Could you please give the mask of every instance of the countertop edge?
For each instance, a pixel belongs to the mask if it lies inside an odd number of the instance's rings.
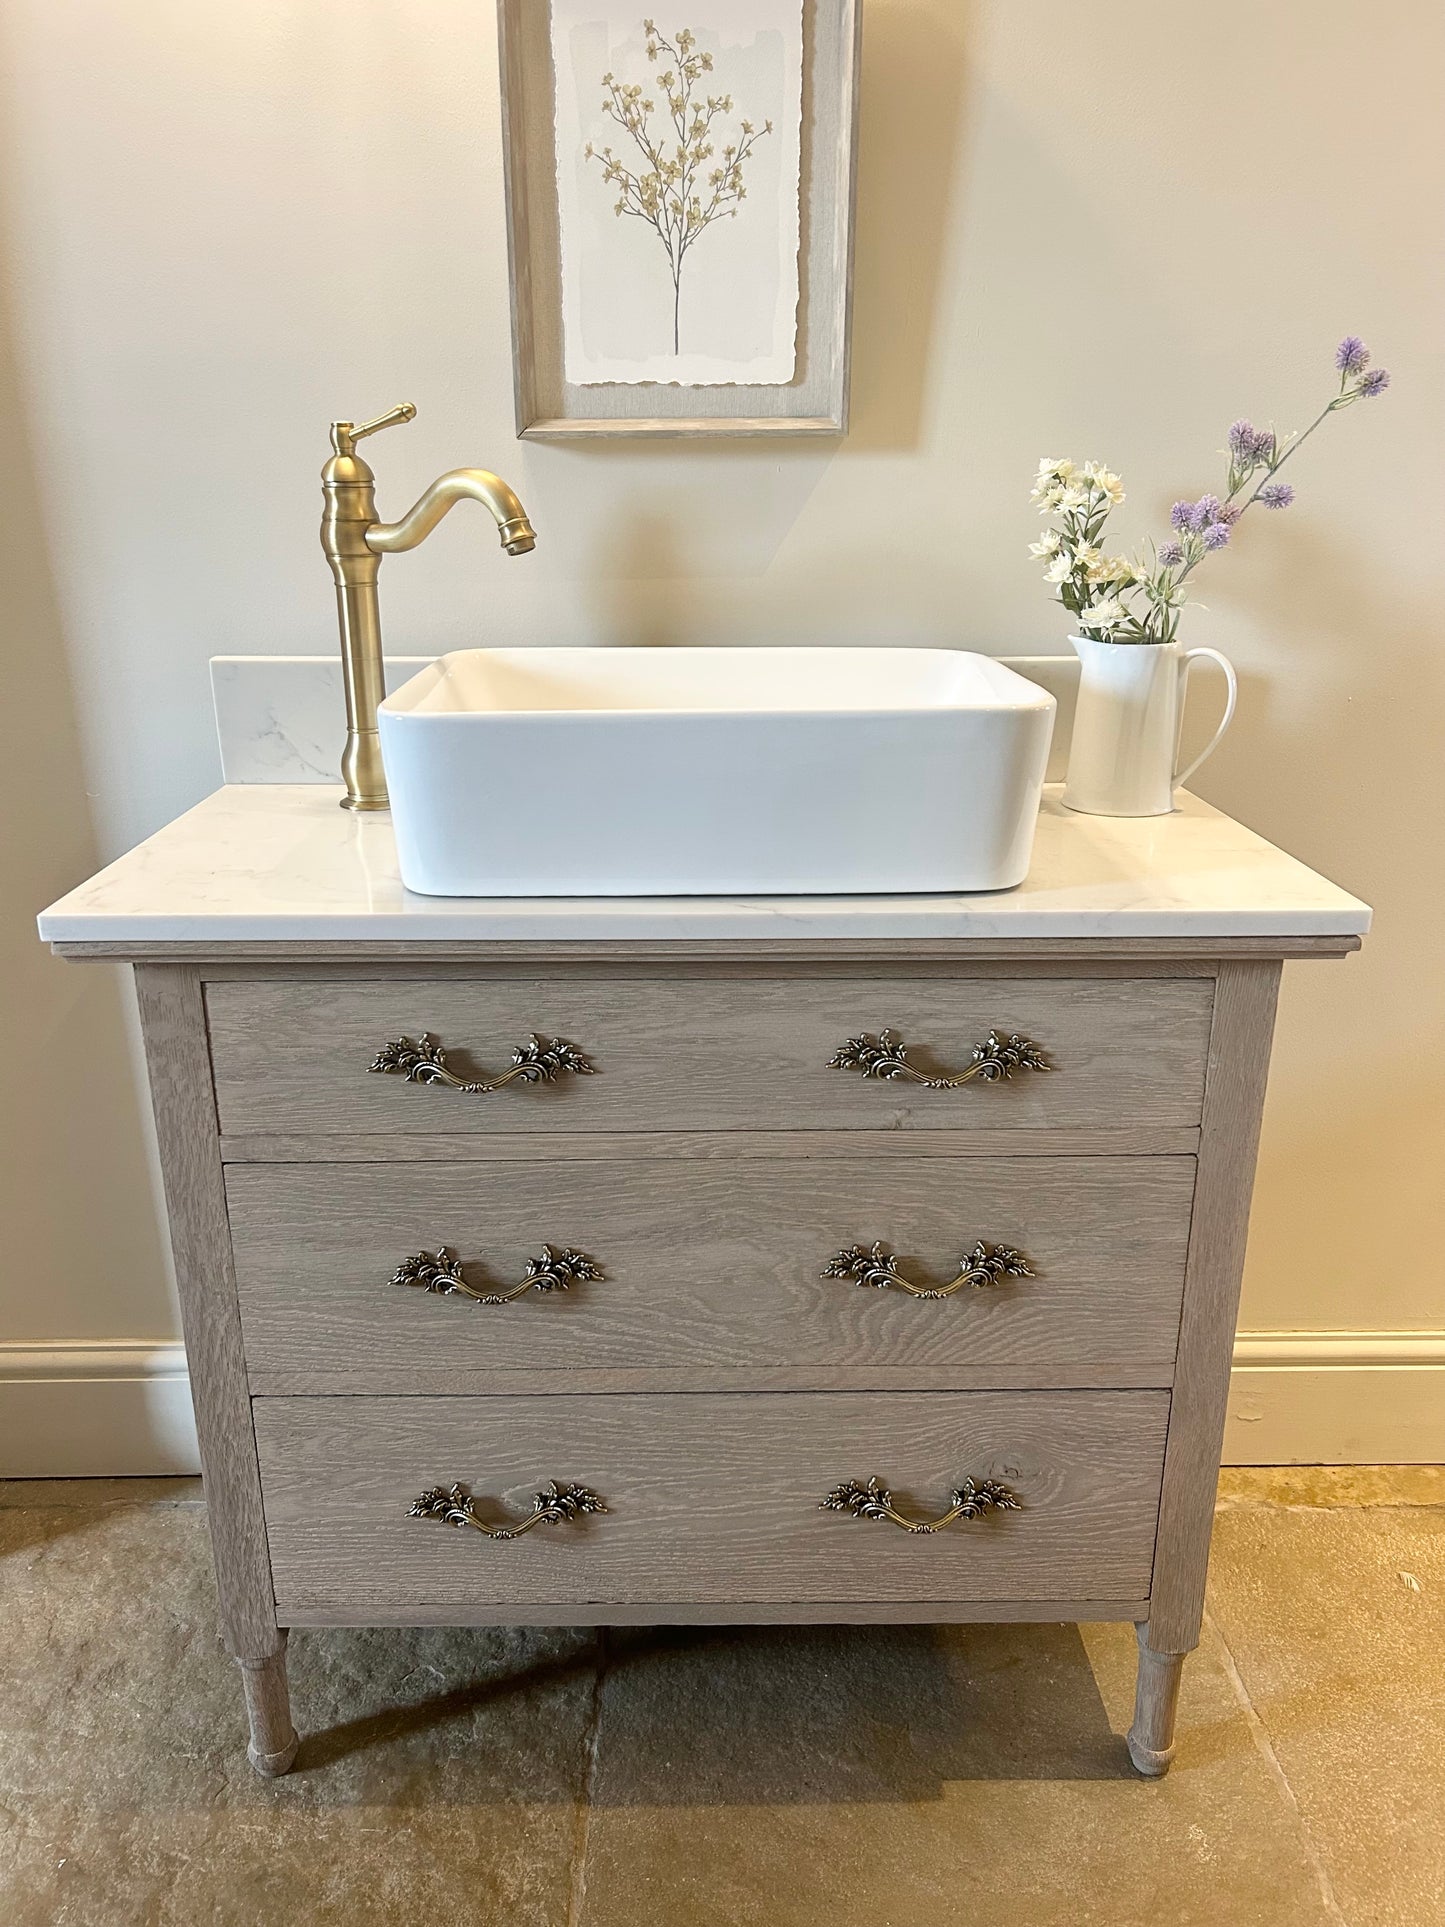
[[[54,955],[73,960],[245,963],[457,961],[564,960],[569,953],[595,961],[667,958],[702,960],[859,961],[886,959],[948,961],[1108,959],[1132,960],[1342,957],[1361,949],[1364,934],[1339,931],[1284,933],[1273,931],[1225,935],[1177,930],[1163,935],[946,937],[680,937],[441,937],[392,940],[377,936],[317,938],[158,938],[141,935],[56,937],[47,940]]]
[[[1079,947],[1184,945],[1196,953],[1249,944],[1255,954],[1356,949],[1373,922],[1370,907],[1241,824],[1184,792],[1174,817],[1145,820],[1076,818],[1046,789],[1033,868],[1016,892],[877,894],[425,898],[401,888],[389,821],[346,817],[325,788],[225,786],[46,908],[37,919],[40,938],[66,955],[234,956],[369,949],[403,959],[448,950],[477,957],[549,947],[560,954],[651,946],[669,954],[719,954],[729,945],[762,955],[792,950],[821,957],[872,944],[961,956]]]

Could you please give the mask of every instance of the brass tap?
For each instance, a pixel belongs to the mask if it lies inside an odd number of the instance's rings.
[[[332,457],[321,472],[325,500],[320,540],[336,584],[347,715],[347,740],[341,768],[346,790],[343,808],[380,811],[388,806],[376,711],[385,694],[378,584],[381,556],[415,548],[431,533],[455,503],[467,497],[485,504],[496,521],[507,554],[521,555],[535,548],[536,536],[516,495],[498,476],[482,469],[458,469],[436,480],[398,523],[380,523],[375,509],[373,469],[355,451],[355,444],[369,434],[416,418],[415,406],[404,403],[368,423],[332,422]]]

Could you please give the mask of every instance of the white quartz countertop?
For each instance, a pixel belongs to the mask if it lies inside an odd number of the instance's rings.
[[[41,937],[58,945],[398,941],[418,943],[817,939],[1027,939],[1359,936],[1370,927],[1369,907],[1236,822],[1186,793],[1168,817],[1122,820],[1065,811],[1056,787],[1045,790],[1031,872],[1015,891],[965,895],[624,899],[446,899],[413,895],[400,882],[389,816],[352,814],[338,808],[339,790],[324,786],[257,784],[224,787],[54,904],[38,919]]]

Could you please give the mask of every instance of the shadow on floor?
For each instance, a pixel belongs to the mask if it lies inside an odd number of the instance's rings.
[[[186,1506],[204,1523],[203,1499],[200,1478],[164,1478],[0,1479],[0,1559],[96,1529],[106,1518],[129,1509]]]
[[[799,1804],[813,1802],[915,1802],[939,1798],[945,1781],[1109,1779],[1132,1776],[1121,1740],[1113,1733],[1078,1628],[1058,1625],[932,1627],[894,1625],[661,1630],[610,1634],[601,1698],[604,1769],[593,1791],[593,1805]]]
[[[38,1487],[0,1487],[0,1920],[4,1927],[237,1927],[343,1919],[349,1927],[683,1927],[1078,1927],[1084,1917],[1122,1927],[1170,1921],[1306,1927],[1436,1921],[1443,1881],[1439,1727],[1445,1532],[1436,1476],[1314,1473],[1230,1475],[1216,1535],[1208,1636],[1185,1674],[1180,1761],[1165,1782],[1135,1782],[1116,1734],[1128,1719],[1134,1658],[1131,1628],[1118,1626],[352,1629],[298,1632],[291,1667],[302,1770],[270,1783],[246,1767],[239,1683],[220,1650],[204,1507],[177,1488]]]
[[[590,1629],[569,1629],[550,1637],[544,1631],[488,1629],[388,1629],[382,1636],[396,1652],[405,1649],[412,1664],[399,1681],[386,1683],[390,1693],[405,1692],[419,1677],[450,1678],[447,1688],[427,1696],[398,1699],[355,1717],[318,1728],[308,1725],[308,1689],[313,1671],[325,1670],[327,1699],[339,1698],[337,1682],[349,1677],[356,1683],[350,1704],[364,1704],[377,1669],[367,1662],[379,1635],[368,1629],[331,1629],[293,1634],[289,1650],[293,1717],[303,1737],[291,1779],[410,1741],[416,1754],[427,1758],[449,1728],[462,1732],[474,1726],[478,1717],[543,1696],[547,1688],[587,1687],[596,1675],[602,1650],[598,1633]],[[516,1663],[498,1662],[500,1642]],[[417,1798],[430,1798],[427,1788],[418,1787]]]
[[[38,1550],[73,1535],[84,1535],[95,1530],[98,1514],[75,1507],[66,1507],[43,1510],[24,1510],[17,1507],[0,1506],[0,1562],[28,1551]]]
[[[883,1626],[630,1629],[596,1633],[587,1646],[306,1734],[296,1770],[321,1770],[350,1755],[469,1723],[485,1708],[596,1673],[594,1721],[606,1749],[591,1794],[593,1806],[640,1807],[922,1801],[939,1798],[945,1782],[1132,1778],[1123,1743],[1112,1730],[1080,1633],[1074,1626]],[[306,1730],[304,1645],[323,1637],[333,1649],[347,1634],[297,1634],[293,1646],[298,1723]],[[453,1670],[469,1638],[485,1649],[489,1634],[455,1631],[411,1637],[445,1642]]]

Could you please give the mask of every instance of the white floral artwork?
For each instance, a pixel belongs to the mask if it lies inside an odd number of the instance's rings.
[[[803,0],[674,0],[671,16],[648,13],[649,0],[552,0],[551,34],[556,87],[556,141],[562,264],[565,379],[574,384],[662,382],[687,386],[789,383],[796,375],[799,284]]]

